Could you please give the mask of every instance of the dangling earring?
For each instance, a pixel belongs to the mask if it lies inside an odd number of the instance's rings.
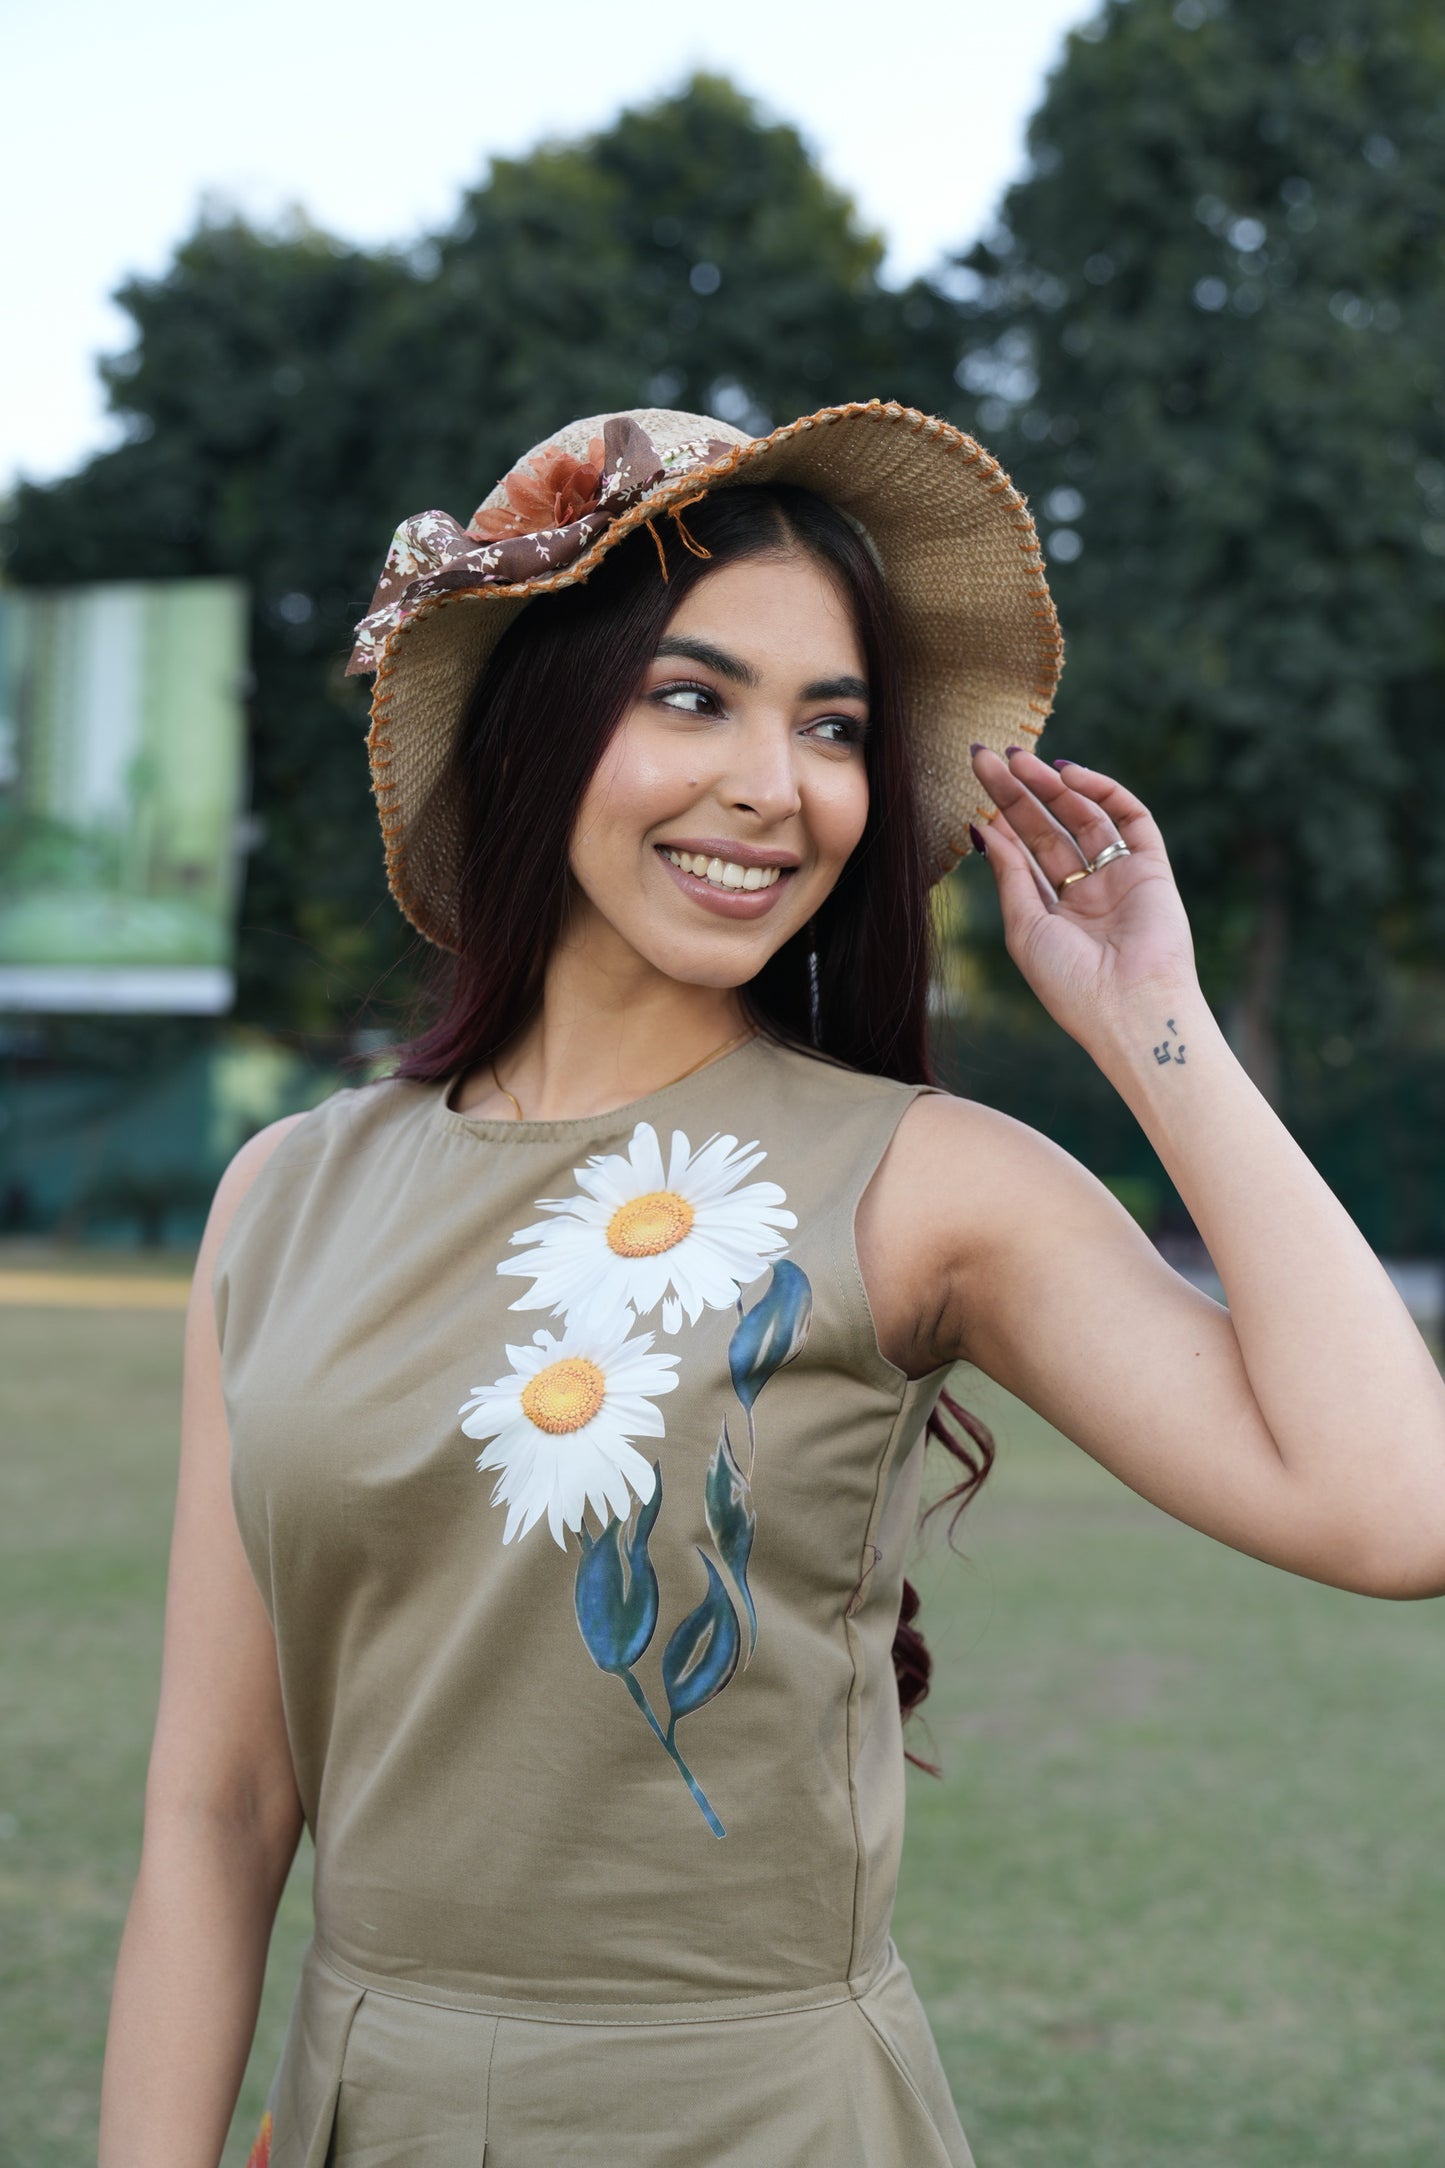
[[[816,918],[808,925],[809,945],[807,961],[809,989],[810,1027],[812,1043],[816,1047],[821,1047],[821,1019],[819,958],[817,942],[817,924]]]

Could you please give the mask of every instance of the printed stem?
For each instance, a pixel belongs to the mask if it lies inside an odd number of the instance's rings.
[[[666,1735],[652,1710],[642,1687],[629,1669],[619,1674],[630,1694],[638,1706],[657,1739],[666,1748],[668,1743]]]
[[[663,1741],[664,1747],[686,1782],[714,1835],[720,1839],[727,1833],[674,1743],[673,1734],[676,1727],[673,1723]]]
[[[750,1483],[752,1477],[756,1454],[757,1445],[752,1406],[744,1403],[744,1410],[749,1442],[749,1452],[747,1474]],[[735,1300],[740,1324],[743,1322],[745,1314],[740,1292]]]
[[[686,1782],[713,1834],[721,1839],[727,1833],[674,1744],[672,1726],[665,1734],[652,1710],[642,1687],[630,1671],[622,1671],[619,1675],[660,1743]]]

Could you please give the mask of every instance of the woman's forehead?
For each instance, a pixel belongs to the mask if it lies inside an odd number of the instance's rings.
[[[847,591],[835,573],[804,552],[792,551],[733,562],[705,575],[694,584],[665,625],[660,644],[690,637],[754,662],[771,657],[794,666],[806,655],[835,674],[843,667],[863,676],[862,646]]]

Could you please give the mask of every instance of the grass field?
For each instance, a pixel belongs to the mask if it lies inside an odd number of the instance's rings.
[[[1445,2151],[1445,1763],[1440,1734],[1445,1607],[1374,1603],[1283,1577],[1194,1536],[1145,1506],[986,1381],[964,1373],[965,1397],[998,1431],[1001,1466],[958,1532],[969,1560],[950,1555],[935,1520],[915,1568],[938,1670],[919,1744],[945,1763],[944,1781],[910,1774],[910,1830],[895,1932],[923,1995],[981,2168],[1440,2168]],[[3,1786],[0,1791],[0,2161],[7,2168],[67,2168],[93,2160],[97,2086],[111,1969],[135,1863],[144,1767],[155,1696],[177,1417],[181,1316],[163,1313],[0,1309]],[[277,2049],[306,1925],[305,1873],[299,1866],[282,1910],[251,2069],[226,2162],[242,2163]]]

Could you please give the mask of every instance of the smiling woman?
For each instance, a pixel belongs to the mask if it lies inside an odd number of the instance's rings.
[[[1188,926],[1157,827],[1122,783],[1034,753],[1060,657],[1031,522],[995,461],[944,422],[877,402],[808,417],[760,441],[702,417],[645,411],[574,423],[497,486],[466,527],[432,510],[399,529],[353,662],[378,673],[369,750],[393,894],[440,954],[436,1020],[372,1082],[253,1138],[219,1189],[193,1289],[170,1607],[142,1866],[121,1952],[105,2082],[101,2168],[218,2158],[250,2039],[269,1923],[304,1817],[316,1839],[316,1923],[263,2133],[273,2168],[709,2162],[965,2168],[972,2156],[890,1921],[903,1830],[904,1720],[928,1684],[906,1565],[930,1435],[963,1463],[960,1506],[988,1472],[992,1439],[942,1388],[955,1360],[972,1360],[1145,1495],[1206,1533],[1316,1579],[1398,1597],[1445,1588],[1445,1392],[1406,1313],[1348,1219],[1238,1068],[1197,987]],[[1102,1185],[1043,1136],[931,1086],[926,1035],[930,882],[955,862],[982,821],[1011,953],[1040,1000],[1116,1082],[1194,1213],[1231,1298],[1226,1311],[1173,1274]]]
[[[596,983],[599,968],[628,970],[634,1030],[656,1001],[670,1042],[695,1010],[695,1052],[706,1052],[722,991],[738,1028],[737,1004],[801,1044],[813,1044],[811,955],[831,1052],[865,1070],[926,1076],[923,1020],[929,963],[927,893],[910,742],[900,720],[895,642],[882,575],[856,529],[814,493],[779,485],[718,491],[686,512],[690,550],[672,543],[664,582],[649,534],[638,533],[609,554],[590,577],[524,614],[503,634],[461,717],[451,762],[434,795],[456,809],[467,843],[455,889],[456,957],[441,966],[442,1015],[402,1061],[405,1074],[446,1073],[483,1044],[502,1049],[536,1006],[543,969],[560,967],[556,945],[581,958],[580,989]],[[519,1089],[517,1049],[504,1071],[521,1104],[547,1111]]]

